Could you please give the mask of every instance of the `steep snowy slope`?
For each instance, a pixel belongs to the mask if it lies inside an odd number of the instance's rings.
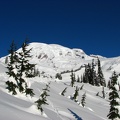
[[[25,119],[32,120],[77,120],[75,119],[82,120],[103,120],[107,119],[106,116],[108,112],[108,101],[96,96],[96,92],[101,92],[102,88],[100,87],[94,87],[90,85],[86,84],[84,87],[84,89],[79,92],[79,99],[78,97],[79,102],[81,101],[81,97],[85,91],[87,93],[86,102],[86,106],[84,109],[83,107],[72,100],[69,99],[69,95],[70,97],[74,92],[75,88],[72,88],[67,80],[62,82],[58,81],[54,82],[52,79],[50,86],[50,90],[49,95],[51,95],[47,98],[49,105],[43,105],[44,113],[42,116],[41,114],[34,102],[38,99],[39,96],[42,89],[43,88],[44,88],[46,83],[51,81],[45,78],[41,78],[37,77],[33,79],[30,79],[31,84],[31,88],[33,88],[36,95],[32,98],[19,94],[15,96],[12,96],[5,88],[5,81],[9,78],[4,74],[5,70],[3,65],[1,63],[0,65],[0,69],[3,69],[3,71],[0,71],[0,119],[3,120],[21,120]],[[67,87],[67,91],[65,94],[65,96],[61,96],[60,93],[65,87]],[[80,87],[84,84],[78,83],[75,85]],[[69,79],[69,78],[70,77],[66,78]],[[105,110],[104,112],[102,111]]]

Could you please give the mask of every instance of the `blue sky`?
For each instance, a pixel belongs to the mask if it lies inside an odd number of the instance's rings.
[[[98,54],[107,57],[111,57],[120,56],[120,0],[0,0],[0,57],[4,56],[4,55],[8,54],[8,49],[13,39],[18,47],[19,48],[27,36],[31,42],[39,42],[51,44],[59,44],[71,48],[80,48],[84,50],[88,54]]]

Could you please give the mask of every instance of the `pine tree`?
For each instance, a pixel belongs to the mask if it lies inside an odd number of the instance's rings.
[[[93,74],[94,75],[93,80],[94,78],[94,84],[95,86],[99,86],[98,82],[97,81],[97,75],[95,70]]]
[[[77,82],[81,83],[80,82],[80,78],[81,77],[77,76]]]
[[[11,91],[13,95],[16,95],[17,94],[16,89],[18,86],[18,81],[17,77],[16,70],[17,65],[16,64],[18,59],[17,58],[16,46],[13,40],[12,43],[10,47],[10,50],[8,51],[10,55],[9,56],[9,60],[7,62],[7,70],[6,74],[10,77],[8,78],[12,78],[10,79],[6,82],[7,87],[5,88],[8,89],[10,93]]]
[[[5,59],[5,64],[8,64],[8,55]]]
[[[109,79],[107,87],[110,89],[111,85],[111,81]]]
[[[94,60],[93,58],[92,62],[90,74],[92,75],[90,75],[91,77],[91,84],[93,85],[97,85],[96,82],[96,71],[94,70],[95,68]]]
[[[92,85],[97,85],[97,81],[96,83],[97,78],[95,68],[94,60],[93,59],[91,64],[88,63],[88,66],[87,64],[85,68],[84,79],[85,83],[88,83]]]
[[[6,72],[9,76],[9,77],[13,79],[7,81],[6,83],[7,87],[6,88],[10,91],[8,92],[12,92],[13,95],[17,94],[16,89],[20,90],[18,91],[22,93],[24,93],[25,92],[27,96],[29,94],[32,98],[33,94],[34,96],[33,89],[29,88],[27,84],[26,78],[35,77],[34,72],[34,70],[35,64],[30,64],[29,61],[30,57],[31,59],[30,53],[31,49],[28,50],[27,47],[28,45],[26,40],[24,43],[23,43],[21,52],[17,53],[16,51],[16,47],[14,43],[14,41],[13,41],[10,47],[9,54],[10,52],[10,54],[7,66],[8,71]]]
[[[82,76],[81,74],[80,83],[83,83],[84,77],[84,73]]]
[[[102,87],[103,91],[102,89],[103,98],[105,98],[105,93],[104,86]]]
[[[49,87],[50,83],[49,83],[47,84],[46,85],[46,89],[45,87],[40,95],[39,99],[36,101],[35,102],[37,105],[38,110],[42,111],[41,112],[42,115],[43,111],[42,105],[49,105],[47,102],[47,98],[45,97],[50,96],[48,94],[50,86]]]
[[[10,93],[11,91],[13,95],[16,95],[18,93],[16,91],[17,85],[15,84],[11,81],[7,81],[6,83],[7,87],[5,88],[9,90]]]
[[[89,64],[87,65],[85,65],[85,71],[83,75],[83,81],[84,83],[88,83],[92,85],[96,85],[96,71],[94,69],[95,64],[94,66],[94,61],[93,59],[92,64],[87,63]]]
[[[81,104],[83,107],[84,107],[86,103],[85,101],[86,99],[86,92],[82,95]]]
[[[84,83],[80,88],[80,90],[82,90],[84,85]]]
[[[87,65],[85,65],[85,71],[83,75],[82,80],[84,83],[88,83],[89,81],[89,77],[90,69],[88,68],[90,68],[89,64]]]
[[[34,67],[34,71],[33,72],[34,76],[39,76],[40,78],[40,74],[39,70]]]
[[[71,87],[73,87],[75,82],[75,74],[73,73],[73,69],[71,72],[71,76],[70,74],[71,78]]]
[[[97,92],[96,96],[99,96],[99,92]]]
[[[24,92],[25,92],[27,96],[28,94],[32,97],[34,94],[32,89],[28,88],[27,82],[25,78],[28,78],[35,77],[34,72],[34,70],[35,64],[31,64],[30,65],[29,60],[32,56],[31,57],[30,52],[32,49],[33,48],[29,49],[28,50],[28,46],[27,42],[28,42],[26,39],[24,43],[23,43],[21,52],[19,52],[19,59],[18,63],[19,63],[17,76],[18,76],[19,83],[18,88],[19,86],[19,91],[23,93]]]
[[[119,92],[120,90],[120,84],[118,82]]]
[[[116,118],[120,119],[119,111],[117,107],[119,106],[119,102],[117,101],[119,98],[118,92],[116,88],[117,84],[117,80],[118,76],[117,76],[115,71],[114,71],[112,76],[111,79],[111,85],[110,89],[113,90],[109,93],[110,107],[109,114],[107,115],[108,119],[115,120]]]
[[[26,88],[26,91],[25,89],[26,96],[29,95],[32,97],[35,95],[33,91],[34,90],[30,88]]]
[[[98,59],[98,66],[97,79],[98,85],[100,85],[106,87],[106,84],[103,73],[101,68],[101,64],[99,58]]]
[[[61,95],[65,96],[64,95],[66,92],[67,87],[61,92]]]
[[[77,96],[78,98],[79,94],[79,89],[76,85],[76,89],[72,99],[76,102],[78,102]]]

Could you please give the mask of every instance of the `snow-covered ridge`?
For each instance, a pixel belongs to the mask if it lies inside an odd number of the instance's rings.
[[[84,51],[80,49],[72,49],[55,44],[36,43],[30,43],[29,46],[29,48],[32,48],[31,53],[32,57],[31,62],[35,63],[36,65],[37,63],[37,69],[38,67],[40,71],[44,69],[45,72],[51,74],[51,72],[56,74],[58,72],[62,72],[63,70],[67,71],[65,70],[77,69],[84,63],[80,61],[91,60],[92,60],[92,57],[91,57],[87,55],[86,55]]]
[[[76,69],[80,67],[82,65],[92,61],[92,59],[96,60],[99,56],[99,60],[100,59],[102,64],[102,68],[106,71],[106,70],[110,70],[119,72],[120,64],[120,57],[108,58],[98,55],[90,55],[90,56],[85,53],[82,49],[71,49],[60,45],[54,44],[37,43],[34,42],[29,44],[29,48],[32,48],[31,55],[32,53],[32,57],[33,56],[31,61],[35,62],[39,65],[45,67],[43,66],[54,69],[57,68],[58,71],[62,69],[67,70]]]
[[[54,55],[55,59],[57,57],[62,57],[60,58],[65,57],[67,57],[65,58],[70,57],[75,58],[84,56],[85,55],[86,55],[83,50],[79,49],[72,49],[65,47],[64,47],[60,45],[55,44],[51,44],[37,43],[30,43],[29,46],[31,48],[33,48],[33,53],[39,55],[40,52],[45,53],[49,55]]]
[[[90,56],[85,53],[82,49],[72,49],[56,44],[47,44],[43,43],[33,42],[34,43],[30,43],[28,47],[29,49],[32,48],[31,53],[32,57],[30,61],[33,63],[38,64],[36,65],[39,70],[41,71],[45,70],[43,71],[50,74],[52,73],[56,74],[57,72],[61,72],[74,69],[75,70],[79,69],[79,68],[85,64],[90,63],[92,63],[91,62],[93,58],[96,62],[98,56],[101,61],[102,69],[106,72],[113,72],[114,70],[119,73],[120,73],[120,69],[119,71],[120,65],[120,57],[109,58],[103,57],[99,55],[90,55]],[[4,63],[5,61],[5,57],[4,57],[0,59],[0,61]],[[20,51],[21,49],[17,50]]]

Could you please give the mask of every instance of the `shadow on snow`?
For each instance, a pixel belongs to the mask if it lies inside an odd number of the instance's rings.
[[[73,110],[68,109],[73,115],[77,120],[84,120],[82,118],[77,115],[77,114],[72,111]]]

